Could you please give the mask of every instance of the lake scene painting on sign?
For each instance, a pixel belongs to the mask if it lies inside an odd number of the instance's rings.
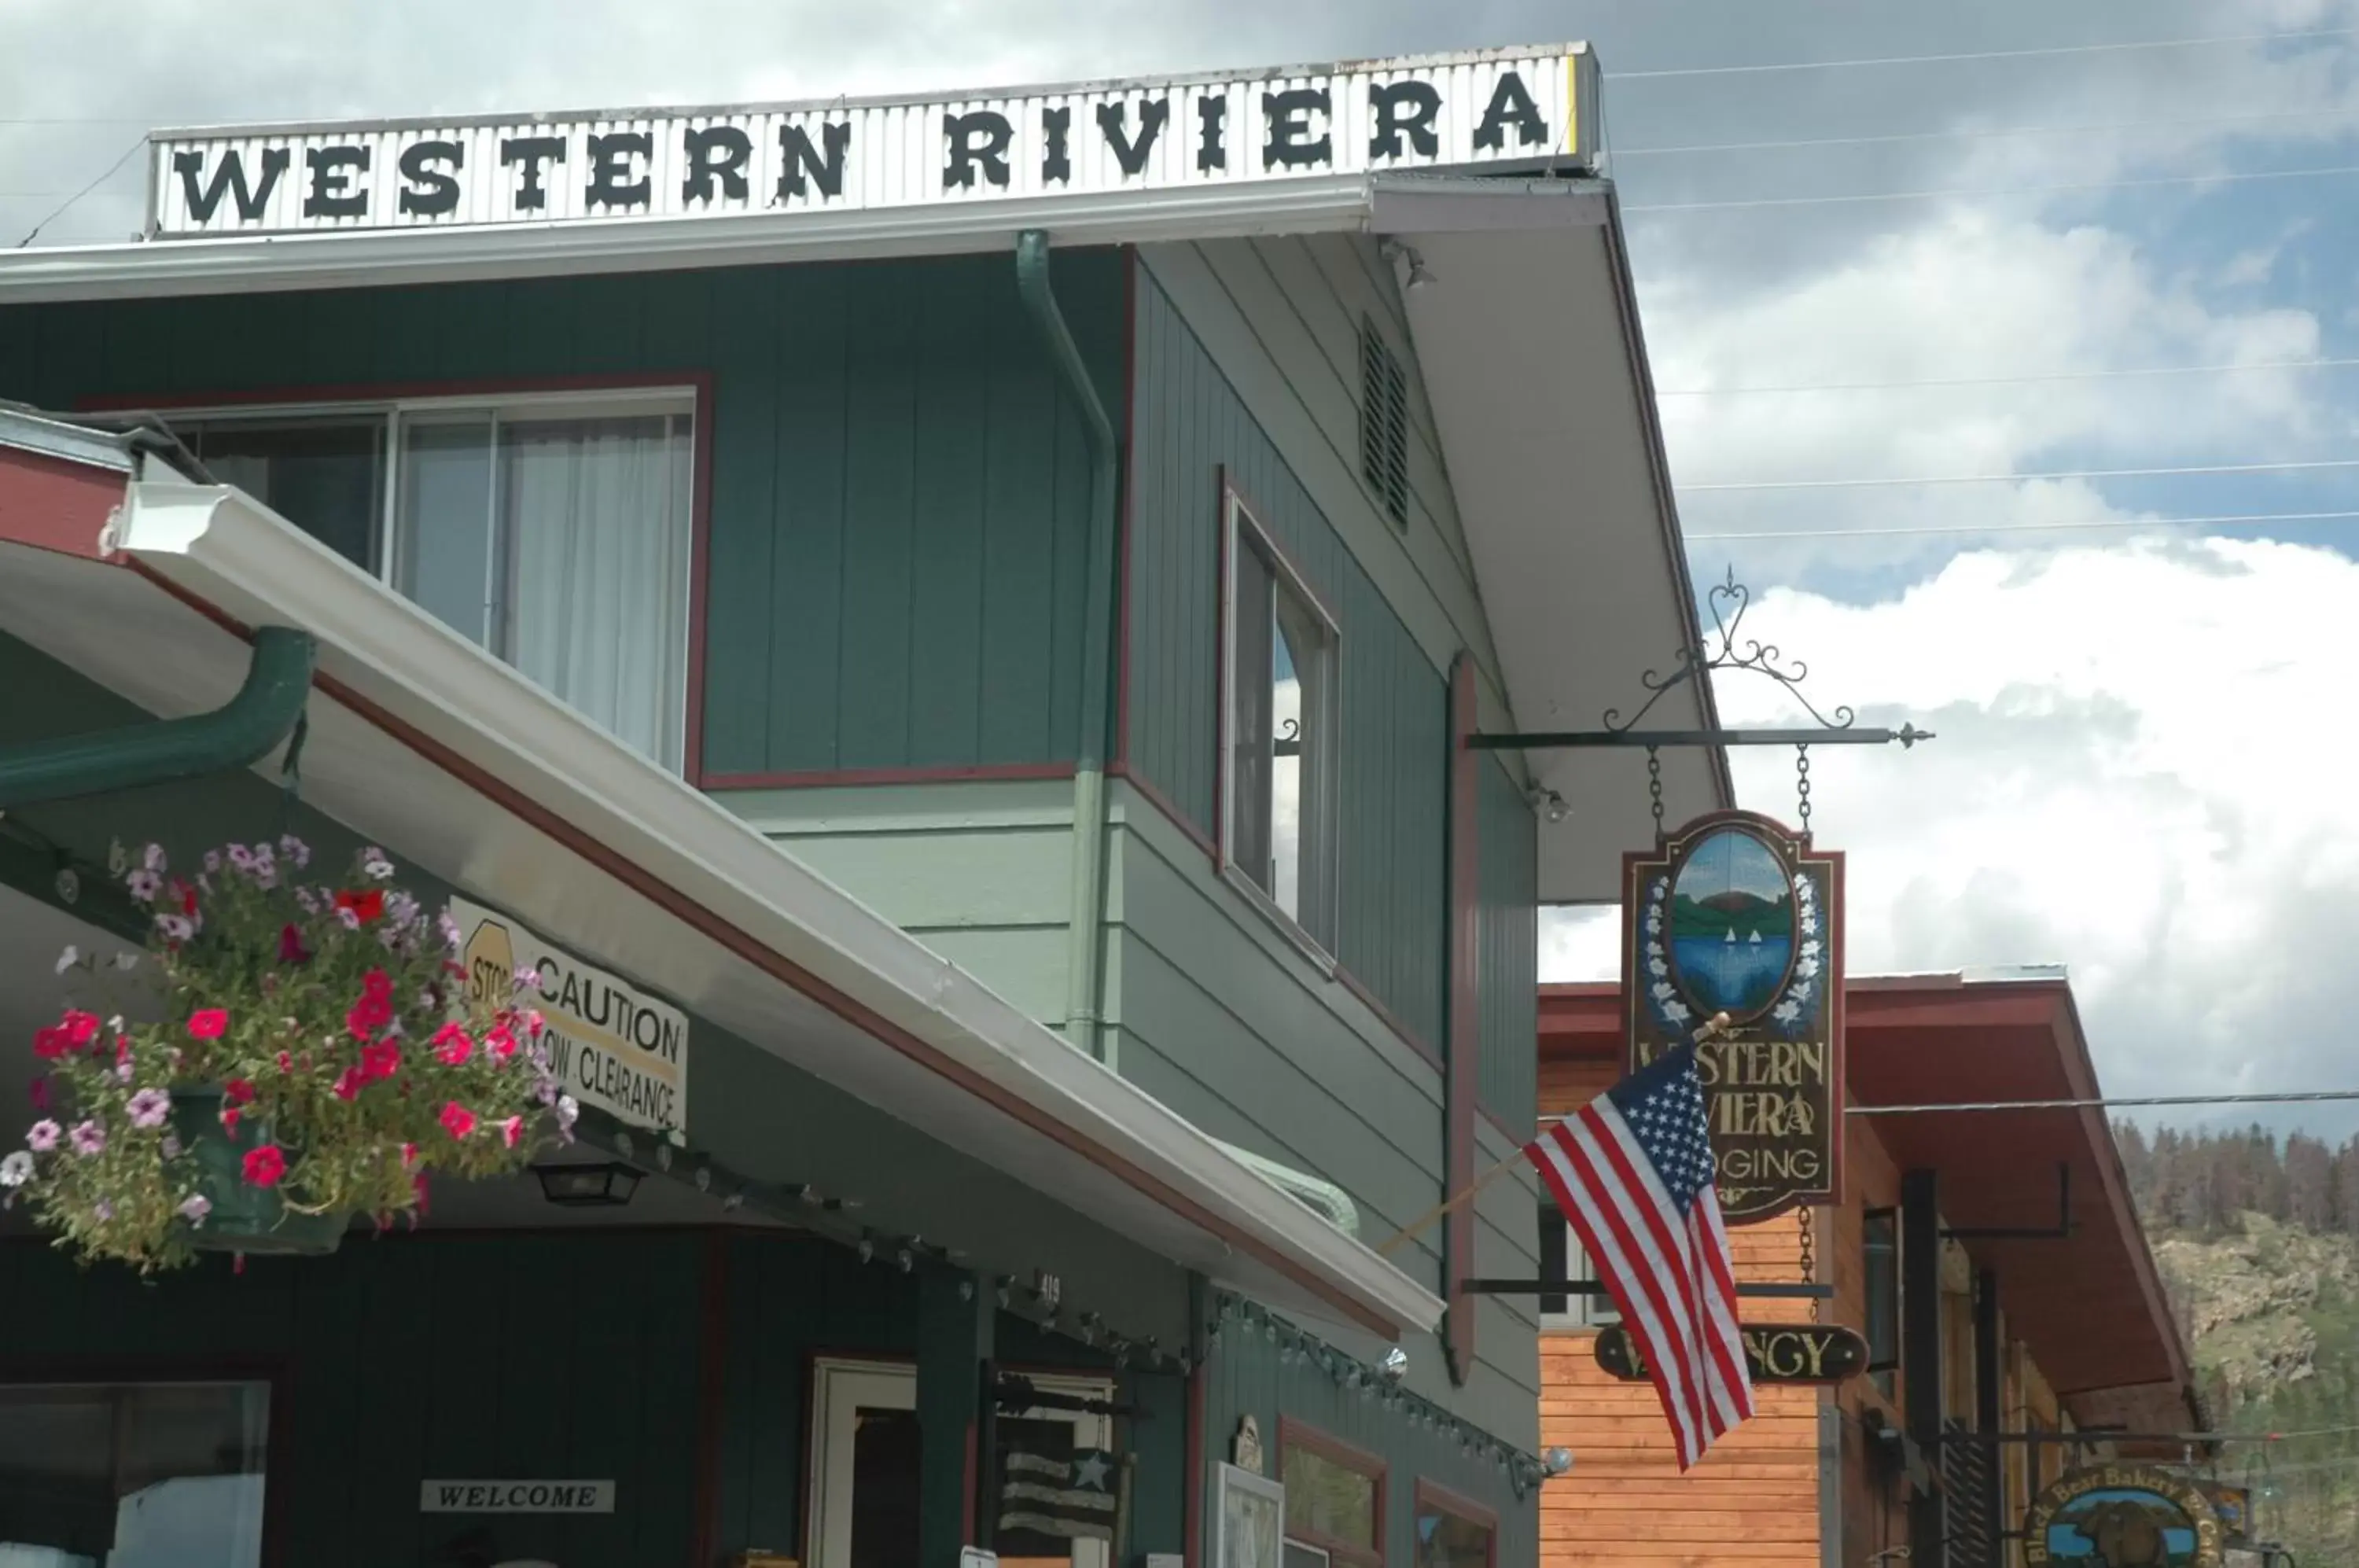
[[[1672,964],[1680,985],[1701,1014],[1727,1011],[1738,1023],[1757,1016],[1769,1007],[1782,990],[1795,951],[1794,890],[1788,874],[1768,844],[1739,827],[1716,829],[1696,844],[1674,877],[1670,903]]]

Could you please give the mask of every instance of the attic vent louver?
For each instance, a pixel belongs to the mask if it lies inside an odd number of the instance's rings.
[[[1364,479],[1397,526],[1407,527],[1408,491],[1407,474],[1408,422],[1406,375],[1401,365],[1372,320],[1364,317],[1360,332],[1362,383],[1360,430]]]

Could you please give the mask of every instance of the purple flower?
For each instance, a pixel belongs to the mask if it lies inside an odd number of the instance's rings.
[[[309,887],[298,887],[294,891],[294,895],[299,906],[309,914],[317,915],[320,911],[321,906],[315,895]]]
[[[157,917],[159,932],[170,942],[185,942],[193,935],[194,928],[190,920],[178,914],[167,912]]]
[[[437,925],[445,945],[454,953],[462,950],[463,939],[462,930],[454,918],[446,910],[438,915]]]
[[[144,903],[153,901],[161,890],[161,877],[157,872],[142,868],[131,871],[125,878],[127,887],[133,898]]]
[[[354,910],[345,908],[339,908],[336,912],[340,921],[349,931],[359,931],[362,922]]]
[[[570,1130],[578,1119],[580,1109],[578,1102],[569,1094],[560,1096],[556,1103],[555,1110],[557,1122],[561,1130]]]
[[[4,1158],[0,1158],[0,1187],[14,1188],[24,1185],[32,1176],[36,1171],[31,1154],[22,1149],[13,1151]]]
[[[536,967],[521,967],[515,970],[512,976],[512,987],[518,992],[528,990],[538,992],[542,985],[542,976]]]
[[[207,872],[215,874],[222,868],[223,860],[219,851],[208,850],[203,856],[203,863]]]
[[[234,844],[228,846],[227,856],[232,867],[242,872],[251,872],[255,865],[254,854],[243,844]]]
[[[289,833],[279,840],[279,849],[299,870],[306,866],[311,855],[308,844]]]
[[[60,1127],[54,1119],[43,1118],[33,1125],[27,1133],[27,1144],[34,1152],[49,1152],[56,1149],[63,1134]]]
[[[150,1128],[162,1126],[168,1116],[170,1104],[169,1095],[158,1088],[149,1087],[141,1090],[130,1097],[128,1109],[134,1127]]]
[[[93,1213],[96,1218],[103,1222],[111,1220],[114,1214],[114,1206],[106,1200],[101,1200],[93,1205]]]
[[[69,944],[63,950],[55,966],[55,973],[60,975],[78,962],[80,958],[79,951],[75,946]]]
[[[193,1193],[179,1204],[178,1213],[193,1224],[201,1224],[211,1210],[210,1200],[201,1193]]]
[[[76,1154],[84,1157],[93,1157],[103,1152],[106,1145],[105,1131],[96,1121],[85,1120],[73,1127],[70,1136],[71,1146]]]
[[[393,926],[406,929],[416,921],[419,915],[419,907],[415,898],[404,891],[397,891],[388,896],[386,907],[386,918]]]
[[[142,865],[145,870],[152,875],[158,875],[167,869],[167,859],[159,844],[151,842],[144,847]]]
[[[176,1136],[168,1134],[161,1140],[160,1148],[163,1157],[168,1160],[178,1158],[181,1152],[181,1145]]]
[[[134,1064],[127,1059],[116,1062],[115,1074],[119,1083],[127,1084],[134,1079]]]
[[[373,845],[364,849],[362,856],[362,871],[370,878],[380,881],[388,880],[394,874],[395,868],[383,850]]]

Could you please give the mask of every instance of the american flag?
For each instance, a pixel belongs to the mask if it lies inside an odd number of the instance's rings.
[[[1571,1222],[1643,1357],[1674,1435],[1682,1471],[1693,1465],[1715,1439],[1754,1413],[1753,1396],[1738,1327],[1730,1250],[1716,1194],[1703,1096],[1692,1044],[1681,1044],[1627,1078],[1527,1146],[1527,1154]]]

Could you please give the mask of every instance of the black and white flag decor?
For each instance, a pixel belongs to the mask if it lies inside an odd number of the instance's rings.
[[[1069,1460],[1012,1449],[1005,1454],[998,1531],[1027,1530],[1048,1536],[1112,1541],[1117,1510],[1116,1480],[1120,1465],[1115,1456],[1102,1450],[1076,1449]]]

